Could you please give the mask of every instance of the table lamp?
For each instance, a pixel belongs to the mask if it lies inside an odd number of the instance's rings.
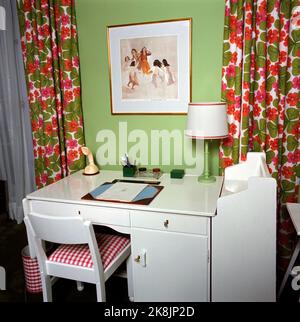
[[[227,112],[226,103],[220,102],[209,102],[207,103],[189,103],[188,109],[187,122],[187,126],[185,132],[186,135],[196,139],[204,139],[204,168],[203,172],[201,176],[199,176],[198,181],[204,183],[210,183],[215,181],[217,179],[211,175],[209,168],[209,141],[212,139],[222,139],[228,137]]]

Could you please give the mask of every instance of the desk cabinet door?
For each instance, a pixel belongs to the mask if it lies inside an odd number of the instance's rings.
[[[154,231],[142,229],[133,229],[131,237],[132,241],[133,274],[134,292],[134,298],[136,302],[143,301],[208,301],[208,237],[196,235],[179,233]]]

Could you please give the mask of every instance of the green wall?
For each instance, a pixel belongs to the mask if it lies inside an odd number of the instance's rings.
[[[76,8],[81,68],[82,94],[86,144],[95,154],[100,144],[96,142],[97,132],[102,129],[110,129],[118,133],[119,122],[128,121],[128,131],[138,128],[142,128],[149,134],[151,129],[165,129],[171,131],[175,129],[184,130],[186,122],[186,116],[170,115],[143,116],[133,115],[121,116],[111,115],[110,105],[109,75],[106,30],[106,26],[148,21],[155,21],[191,17],[192,21],[192,101],[218,101],[220,97],[220,89],[222,58],[222,48],[224,13],[224,0],[101,0],[76,0]],[[214,143],[211,150],[213,156],[212,161],[213,173],[218,174],[218,146]],[[162,167],[165,171],[171,167]]]

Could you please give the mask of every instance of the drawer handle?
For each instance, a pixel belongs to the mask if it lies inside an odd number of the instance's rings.
[[[169,224],[169,220],[165,220],[164,223],[164,227],[166,227],[167,228]]]
[[[139,254],[134,260],[134,261],[139,263],[141,258],[141,256]]]

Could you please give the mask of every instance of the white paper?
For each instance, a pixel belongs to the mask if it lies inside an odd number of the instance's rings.
[[[122,201],[131,202],[141,191],[147,187],[147,184],[133,183],[131,183],[117,182],[105,191],[96,197],[96,198],[100,199],[98,198],[109,200],[118,200]]]

